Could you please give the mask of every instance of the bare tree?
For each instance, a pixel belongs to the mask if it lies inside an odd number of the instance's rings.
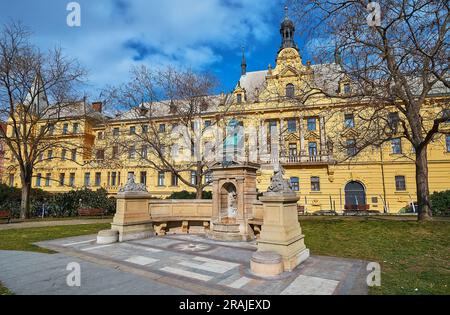
[[[117,151],[113,155],[113,161],[118,162],[117,155],[128,156],[140,161],[140,165],[157,171],[170,173],[185,185],[196,190],[196,199],[201,199],[204,189],[209,185],[208,176],[210,169],[221,149],[222,141],[216,141],[222,136],[217,134],[217,127],[221,130],[221,121],[226,117],[229,106],[227,98],[224,94],[215,96],[211,96],[217,82],[213,76],[205,73],[196,73],[191,70],[177,70],[170,67],[160,70],[151,71],[145,65],[131,70],[132,78],[130,82],[118,87],[106,89],[107,105],[122,113],[107,123],[106,127],[109,140],[105,142],[105,147],[113,147]],[[115,122],[126,120],[135,121],[139,130],[122,130],[120,134],[113,132]]]
[[[441,132],[445,122],[449,119],[449,20],[450,18],[448,1],[414,0],[405,1],[397,0],[380,1],[380,12],[376,11],[376,6],[368,7],[368,1],[353,1],[291,0],[298,19],[298,23],[304,33],[316,39],[316,56],[316,62],[325,63],[335,63],[335,77],[329,77],[330,81],[337,81],[341,83],[340,89],[323,89],[311,86],[308,96],[325,95],[333,99],[335,105],[343,105],[342,100],[354,105],[354,114],[358,121],[358,126],[353,126],[355,142],[341,145],[356,154],[373,145],[380,146],[384,143],[397,138],[409,141],[414,149],[414,159],[416,167],[417,199],[419,206],[419,221],[431,219],[432,215],[429,194],[427,149],[431,141]],[[380,13],[381,23],[376,20],[377,13]]]
[[[29,216],[30,204],[30,194],[34,168],[38,164],[43,162],[42,155],[48,150],[64,144],[60,138],[53,136],[54,129],[64,112],[67,112],[73,103],[74,88],[81,82],[84,72],[76,62],[65,58],[59,49],[43,53],[30,43],[30,34],[26,28],[19,23],[12,22],[3,26],[0,35],[0,119],[6,123],[7,129],[0,128],[0,138],[9,152],[9,162],[13,163],[18,166],[22,185],[21,218]]]

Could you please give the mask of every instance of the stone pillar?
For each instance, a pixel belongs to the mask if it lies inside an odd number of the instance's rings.
[[[123,242],[131,240],[142,239],[155,235],[149,209],[149,203],[150,195],[147,191],[145,185],[141,184],[136,184],[134,181],[134,176],[130,175],[126,186],[121,189],[120,190],[117,196],[117,210],[112,223],[112,230],[115,230],[119,232],[119,242]]]
[[[300,162],[305,157],[306,153],[306,149],[304,124],[304,117],[302,116],[300,116],[299,131],[300,129]]]
[[[326,117],[322,116],[320,118],[320,128],[321,146],[321,150],[320,155],[322,156],[326,154],[327,148],[326,142],[327,142],[326,138],[325,123],[325,118]]]
[[[258,251],[252,259],[251,263],[252,271],[261,276],[271,276],[279,274],[280,269],[278,263],[282,265],[284,271],[293,271],[300,264],[309,258],[310,254],[304,243],[304,237],[298,220],[297,203],[299,198],[292,190],[287,180],[283,179],[283,169],[279,166],[271,180],[271,185],[268,190],[260,200],[263,204],[264,217],[260,237],[258,241]],[[280,259],[276,258],[281,255]]]

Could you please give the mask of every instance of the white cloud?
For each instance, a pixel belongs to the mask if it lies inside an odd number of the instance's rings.
[[[35,31],[37,41],[41,47],[50,48],[56,44],[64,48],[67,54],[76,58],[90,70],[90,82],[98,87],[126,80],[130,67],[138,63],[143,63],[153,66],[168,64],[188,66],[202,70],[213,66],[222,60],[223,51],[237,49],[247,41],[265,42],[278,34],[274,32],[271,17],[282,8],[280,1],[238,0],[172,0],[160,1],[138,0],[129,1],[121,0],[98,1],[86,0],[79,0],[82,11],[82,27],[78,29],[66,27],[65,22],[67,12],[65,8],[66,2],[59,0],[47,0],[35,1],[17,0],[13,3],[0,4],[0,11],[9,13],[0,18],[0,22],[4,22],[6,17],[20,18]],[[142,49],[143,55],[124,44],[134,40]]]

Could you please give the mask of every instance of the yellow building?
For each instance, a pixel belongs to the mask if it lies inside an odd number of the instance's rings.
[[[339,138],[351,140],[354,127],[358,122],[352,114],[352,107],[359,106],[340,99],[331,99],[319,95],[309,98],[300,106],[296,99],[312,86],[346,93],[350,86],[345,79],[336,75],[336,64],[313,65],[309,62],[304,63],[294,40],[295,27],[289,19],[285,19],[281,25],[282,45],[276,59],[276,64],[263,71],[247,72],[245,58],[242,63],[242,74],[235,90],[228,95],[211,96],[211,105],[201,118],[205,124],[214,119],[217,113],[227,111],[226,116],[231,120],[236,120],[246,128],[251,127],[259,133],[277,131],[279,142],[276,147],[271,142],[267,151],[258,152],[255,159],[262,166],[258,176],[258,188],[260,192],[267,190],[274,166],[274,161],[278,159],[286,172],[285,177],[290,179],[293,187],[300,196],[300,204],[308,212],[351,209],[355,208],[395,213],[415,201],[416,189],[414,155],[407,141],[395,140],[380,147],[370,147],[356,157],[347,159],[349,152],[339,152],[333,146]],[[136,148],[131,152],[123,152],[109,141],[110,136],[124,137],[132,141],[134,134],[145,127],[148,117],[125,113],[105,122],[101,117],[102,103],[87,104],[83,102],[63,121],[59,122],[52,133],[56,137],[63,137],[74,146],[49,151],[35,171],[33,185],[52,192],[62,192],[77,188],[89,187],[93,189],[103,187],[113,194],[126,182],[128,174],[133,173],[138,182],[145,183],[150,193],[157,197],[168,197],[173,191],[190,190],[168,173],[160,174],[136,157]],[[448,133],[434,140],[429,147],[429,179],[431,192],[450,189],[450,124],[447,125]],[[170,108],[161,108],[159,117],[154,118],[161,126],[161,132],[170,133],[169,127],[177,121],[170,112]],[[10,158],[5,165],[5,182],[16,186],[20,184],[19,175]],[[437,91],[429,99],[448,103],[450,92],[444,89]],[[245,143],[247,153],[249,143]]]

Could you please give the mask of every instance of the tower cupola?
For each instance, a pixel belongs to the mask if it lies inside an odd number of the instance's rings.
[[[294,35],[295,37],[295,26],[293,21],[289,18],[288,12],[288,8],[286,5],[285,10],[285,17],[282,23],[281,24],[280,33],[282,37],[282,44],[280,50],[287,48],[293,48],[297,50],[298,50],[298,48],[295,42]]]

